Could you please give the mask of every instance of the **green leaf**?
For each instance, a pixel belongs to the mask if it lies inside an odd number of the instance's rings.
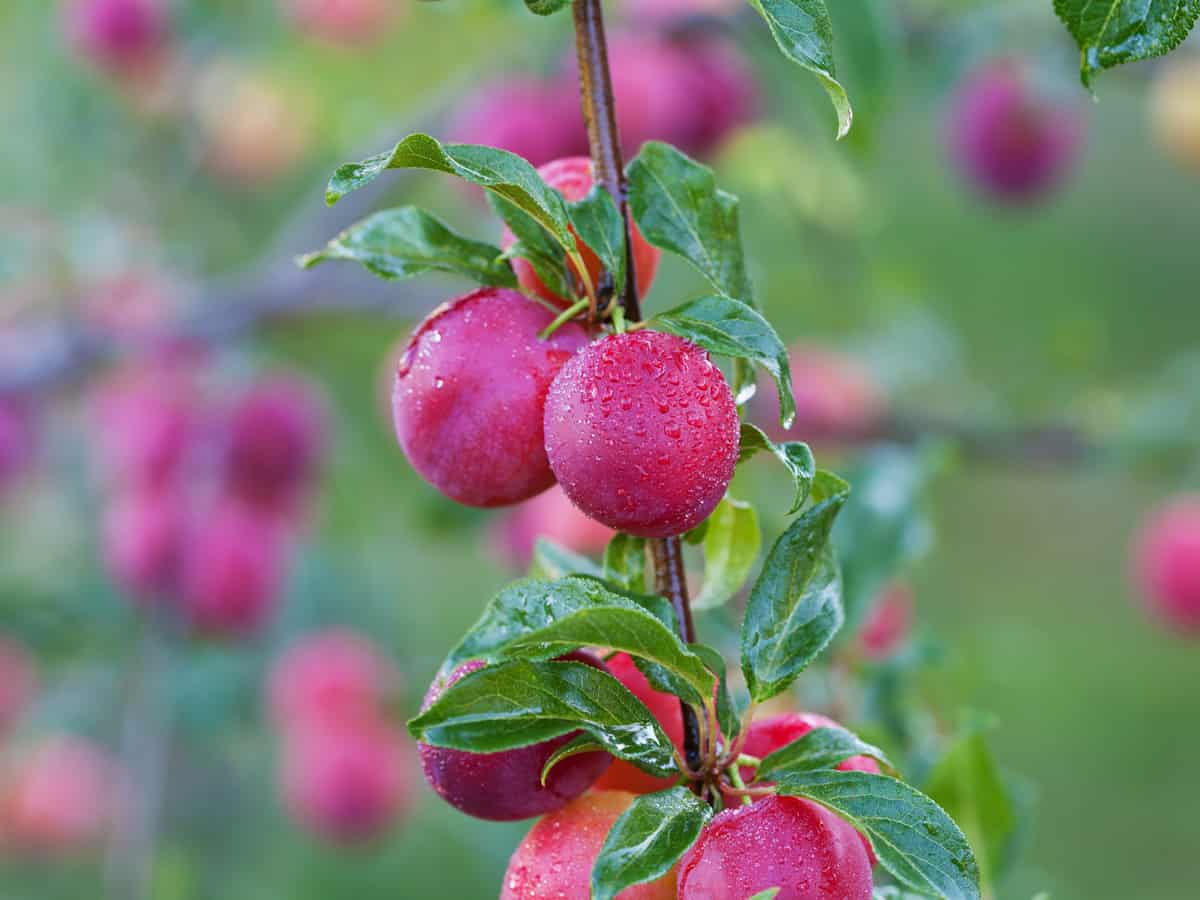
[[[646,592],[646,539],[627,534],[617,534],[604,549],[604,580],[640,594]]]
[[[543,537],[538,537],[535,542],[528,577],[547,580],[555,580],[571,575],[588,575],[602,578],[605,572],[595,561],[588,557],[569,550]]]
[[[734,699],[728,684],[726,662],[721,653],[714,648],[703,644],[689,644],[689,648],[701,658],[709,669],[717,678],[718,689],[716,699],[716,710],[718,722],[727,747],[737,737],[741,730],[741,709]]]
[[[764,758],[756,774],[756,781],[773,781],[789,773],[799,773],[822,769],[832,769],[845,760],[855,756],[867,756],[873,758],[894,773],[894,769],[884,753],[878,748],[863,741],[848,730],[840,728],[820,727],[810,731],[798,739],[773,752]]]
[[[792,476],[795,486],[795,491],[792,505],[788,512],[789,516],[800,509],[808,496],[816,472],[815,462],[811,449],[803,442],[785,442],[778,444],[774,443],[755,425],[745,422],[741,425],[738,463],[744,462],[763,450],[769,451],[782,463]]]
[[[753,291],[745,266],[741,240],[737,197],[718,189],[711,169],[691,159],[670,145],[653,141],[644,144],[638,155],[628,166],[629,208],[642,234],[651,245],[677,254],[692,265],[722,294],[753,306]]]
[[[748,0],[766,21],[777,44],[786,56],[818,77],[834,105],[839,121],[838,138],[844,137],[850,130],[853,120],[853,112],[845,90],[836,77],[833,53],[833,32],[831,20],[825,0]]]
[[[951,814],[970,837],[977,850],[981,873],[984,884],[994,884],[1012,858],[1011,850],[1018,823],[1017,812],[1012,798],[987,744],[984,729],[980,723],[969,723],[948,748],[929,774],[924,785],[925,792]]]
[[[591,884],[592,900],[612,900],[625,889],[634,885],[652,881],[665,875],[692,846],[713,814],[712,808],[683,785],[658,792],[638,796],[627,810],[614,823],[593,866]]]
[[[518,581],[504,588],[487,606],[479,620],[450,655],[445,665],[446,671],[468,659],[551,659],[581,646],[609,647],[658,664],[677,677],[695,700],[711,695],[715,680],[702,663],[662,621],[629,596],[611,590],[599,580],[583,577],[569,577],[553,582],[533,580]]]
[[[899,882],[920,893],[949,900],[978,900],[980,895],[978,866],[965,836],[949,816],[929,798],[902,782],[886,776],[854,771],[820,770],[801,774],[785,774],[777,780],[779,794],[804,797],[825,806],[843,817],[867,836],[880,862]]]
[[[826,498],[800,515],[775,543],[752,590],[742,630],[742,667],[753,702],[761,702],[785,690],[808,664],[827,646],[843,622],[840,578],[829,540],[832,525],[847,496],[843,491]]]
[[[545,287],[559,297],[572,298],[579,290],[575,283],[575,277],[569,270],[564,249],[554,237],[532,217],[514,204],[494,194],[489,194],[489,201],[493,209],[517,239],[504,254],[510,258],[519,257],[529,261]]]
[[[780,887],[773,887],[755,894],[751,897],[747,898],[747,900],[773,900],[780,891]]]
[[[428,744],[479,753],[488,753],[528,746],[578,730],[584,731],[608,752],[662,778],[677,773],[672,743],[647,708],[612,675],[581,662],[516,660],[480,668],[451,685],[433,705],[407,723],[413,738]]]
[[[525,0],[525,4],[529,10],[535,14],[542,16],[546,16],[554,14],[569,5],[570,0]]]
[[[843,595],[849,635],[861,623],[880,593],[903,569],[926,553],[932,542],[932,527],[925,510],[925,496],[930,483],[940,464],[941,454],[933,450],[913,450],[896,446],[885,446],[867,453],[850,474],[855,490],[839,519],[833,536],[843,574]]]
[[[790,366],[786,347],[773,328],[761,314],[741,301],[722,295],[711,295],[687,302],[654,318],[652,325],[690,340],[714,354],[750,360],[762,366],[775,379],[780,401],[780,421],[784,428],[790,427],[795,417],[795,402],[792,394]]]
[[[710,516],[703,542],[705,564],[703,588],[691,604],[697,610],[723,606],[740,590],[751,574],[761,548],[762,537],[756,512],[750,504],[726,496]]]
[[[615,292],[619,294],[624,285],[626,261],[626,234],[624,221],[611,195],[599,185],[594,185],[589,193],[581,200],[568,204],[569,217],[579,239],[593,251],[603,265],[612,275]]]
[[[874,887],[872,895],[872,900],[925,900],[925,895],[912,893],[893,885],[886,885],[888,886]]]
[[[1127,62],[1143,60],[1164,55],[1182,43],[1200,16],[1200,0],[1054,0],[1055,11],[1075,40],[1081,51],[1081,80],[1089,87],[1095,75],[1101,71]]]
[[[426,134],[414,133],[401,140],[392,150],[369,158],[359,163],[345,164],[336,170],[326,190],[326,202],[333,205],[346,194],[367,184],[387,169],[418,168],[448,173],[480,186],[509,201],[528,214],[554,236],[564,248],[575,250],[574,240],[569,231],[566,204],[561,194],[544,182],[530,163],[517,155],[497,148],[467,144],[442,144]]]
[[[434,216],[414,206],[402,206],[379,212],[348,228],[327,244],[324,249],[300,257],[297,262],[306,269],[332,259],[356,261],[377,275],[390,279],[408,278],[433,271],[463,275],[481,284],[513,288],[517,287],[517,277],[499,247],[473,240],[453,231]]]
[[[569,757],[604,749],[593,737],[586,733],[581,733],[575,738],[558,748],[547,760],[540,775],[540,783],[544,786],[547,782],[549,774],[556,765]]]

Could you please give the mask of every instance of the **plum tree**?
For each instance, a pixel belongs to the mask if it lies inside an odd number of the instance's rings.
[[[515,568],[520,569],[528,565],[537,538],[541,536],[578,553],[596,554],[602,551],[614,534],[612,530],[590,518],[573,505],[557,485],[508,512],[494,524],[491,537],[497,556]]]
[[[799,343],[790,347],[791,386],[796,406],[795,420],[789,429],[780,428],[778,403],[765,393],[757,403],[758,419],[763,422],[768,433],[778,440],[796,439],[831,442],[858,437],[867,433],[885,411],[886,400],[881,389],[863,366],[850,357],[813,344]]]
[[[688,340],[669,334],[644,330],[602,338],[565,364],[549,390],[545,407],[545,444],[551,468],[569,498],[589,516],[617,530],[644,537],[679,535],[702,522],[721,500],[732,477],[738,454],[739,419],[730,387],[707,353]]]
[[[490,753],[476,753],[418,743],[418,749],[426,780],[443,799],[462,811],[479,818],[500,821],[516,820],[533,817],[562,807],[588,789],[610,765],[611,757],[605,752],[591,751],[569,756],[555,765],[542,784],[542,769],[553,753],[576,737],[577,731],[566,735],[520,748]],[[459,666],[447,678],[435,680],[426,695],[421,709],[427,709],[452,685],[467,675],[483,667],[482,661],[472,661]],[[592,653],[575,651],[560,658],[604,669],[606,665]]]
[[[870,660],[879,661],[892,657],[910,636],[913,620],[913,597],[911,589],[907,585],[898,582],[887,586],[878,598],[863,624],[859,634],[859,646],[863,656]]]
[[[610,672],[636,697],[644,704],[661,726],[676,748],[683,752],[683,726],[681,709],[678,697],[654,689],[637,667],[632,657],[626,653],[617,653],[605,661]],[[643,771],[630,763],[617,759],[595,784],[596,790],[612,790],[643,794],[665,789],[674,782],[674,778],[658,778]]]
[[[847,822],[815,803],[791,796],[769,796],[753,804],[726,809],[713,818],[678,866],[678,897],[682,900],[741,900],[771,888],[780,888],[774,900],[869,900],[873,892],[871,864],[858,833]]]
[[[556,189],[569,201],[578,201],[586,196],[594,185],[593,164],[589,157],[580,156],[557,159],[538,168],[538,173],[546,184]],[[632,232],[631,256],[640,295],[648,292],[656,274],[661,252],[647,242],[634,225]],[[547,288],[527,260],[517,257],[511,261],[521,287],[555,305],[565,307],[570,305],[571,300],[557,295]],[[591,248],[580,242],[580,253],[592,285],[596,285],[604,267]],[[502,246],[507,250],[517,239],[506,225],[502,237]],[[571,270],[577,279],[580,275],[571,263]]]
[[[611,826],[635,799],[632,793],[606,790],[588,792],[561,809],[546,816],[533,826],[512,855],[501,887],[500,900],[557,900],[561,898],[583,898],[591,896],[590,885],[592,868]],[[617,895],[616,900],[675,900],[674,869],[661,878],[628,888]]]
[[[37,689],[37,676],[33,658],[25,647],[13,639],[0,634],[0,741],[4,740],[10,733],[31,702]]]
[[[1139,589],[1150,611],[1166,625],[1181,635],[1200,636],[1200,496],[1186,495],[1168,501],[1154,510],[1143,524],[1135,542],[1134,565]]]
[[[1078,106],[1040,93],[1026,63],[1005,57],[982,66],[967,76],[952,102],[947,123],[947,139],[953,161],[972,185],[993,199],[1010,203],[1027,203],[1043,196],[1063,180],[1077,159],[1086,123]]]
[[[1180,164],[1194,170],[1200,170],[1200,61],[1193,59],[1176,60],[1165,65],[1155,78],[1150,97],[1150,123],[1159,145]]]
[[[549,488],[555,481],[544,449],[543,416],[546,393],[565,362],[588,341],[581,326],[570,322],[544,341],[537,336],[554,318],[544,307],[514,291],[487,287],[458,298],[434,311],[415,330],[397,369],[392,403],[397,438],[411,464],[428,482],[453,499],[470,506],[492,507],[517,503]]]
[[[157,63],[169,35],[169,18],[167,6],[162,0],[70,0],[64,11],[67,36],[72,46],[93,65],[111,75],[132,76]]]

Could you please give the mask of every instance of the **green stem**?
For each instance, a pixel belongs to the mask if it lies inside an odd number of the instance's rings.
[[[560,328],[566,323],[580,314],[588,308],[590,302],[588,298],[582,298],[560,313],[539,335],[540,340],[546,340],[550,337]]]

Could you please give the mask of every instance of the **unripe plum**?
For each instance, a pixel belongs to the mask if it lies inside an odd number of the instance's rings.
[[[518,570],[528,566],[537,538],[544,537],[574,552],[592,555],[602,552],[614,534],[612,530],[588,517],[572,504],[561,489],[556,486],[516,507],[495,523],[492,535],[493,543],[499,557]]]
[[[111,826],[116,806],[116,766],[107,753],[85,740],[72,737],[57,737],[38,744],[6,773],[4,786],[0,789],[0,828],[6,841],[27,852],[42,853],[66,853],[97,845]]]
[[[286,807],[298,822],[329,841],[346,844],[357,843],[378,837],[412,802],[411,749],[402,737],[390,729],[378,726],[312,730],[291,736],[285,748],[282,775],[282,789]]]
[[[643,330],[605,337],[569,361],[555,380],[547,396],[545,414],[546,450],[554,473],[569,498],[587,515],[617,530],[644,537],[663,537],[685,533],[705,519],[720,502],[732,477],[738,453],[740,423],[731,390],[707,352],[687,340],[671,334]]]
[[[398,680],[398,675],[370,640],[347,629],[334,628],[308,635],[288,649],[273,665],[268,681],[268,700],[273,720],[277,726],[289,732],[356,727],[364,727],[377,721],[381,707]]]
[[[587,136],[579,110],[579,96],[567,82],[549,83],[525,76],[513,76],[503,80],[489,82],[467,98],[454,120],[449,132],[456,141],[497,147],[519,155],[537,167],[559,158],[588,152]]]
[[[1150,611],[1174,632],[1184,635],[1200,637],[1200,494],[1175,498],[1154,510],[1143,525],[1136,539],[1135,554],[1135,569],[1139,588]]]
[[[1161,147],[1182,165],[1200,172],[1200,59],[1175,59],[1164,65],[1156,77],[1150,94],[1150,113],[1152,129]]]
[[[591,791],[561,809],[546,816],[533,826],[512,855],[501,887],[500,900],[581,900],[591,896],[590,881],[593,866],[613,824],[635,799],[633,794],[617,791]],[[675,900],[675,873],[674,869],[655,881],[630,887],[617,895],[617,900]]]
[[[25,647],[10,638],[0,635],[0,740],[6,738],[30,704],[37,689],[37,678],[33,659]]]
[[[119,587],[140,601],[149,602],[175,597],[178,587],[180,566],[187,528],[185,504],[176,491],[168,489],[133,488],[119,493],[110,503],[104,514],[103,539],[104,560],[110,576]]]
[[[756,406],[766,431],[777,440],[834,441],[862,436],[868,432],[886,409],[886,401],[880,388],[863,366],[850,357],[811,344],[795,344],[789,350],[792,390],[796,405],[795,419],[790,429],[780,428],[778,400],[774,392],[762,392]]]
[[[560,808],[587,790],[608,767],[613,757],[603,751],[592,751],[567,757],[550,770],[545,786],[541,784],[542,769],[554,752],[577,736],[578,731],[554,739],[511,750],[480,754],[419,743],[418,748],[426,780],[445,801],[469,815],[488,820],[505,821],[529,818]],[[483,666],[482,662],[474,661],[458,666],[448,678],[433,682],[424,700],[422,709],[428,708],[456,681]],[[599,658],[585,651],[576,651],[559,658],[565,661],[582,662],[602,670],[607,668]]]
[[[728,808],[713,818],[680,863],[678,871],[678,897],[682,900],[742,900],[775,886],[781,889],[774,900],[870,900],[873,888],[871,865],[857,831],[837,815],[814,803],[795,797],[769,796],[751,805]]]
[[[569,201],[578,201],[588,194],[594,183],[592,160],[585,156],[558,159],[539,168],[538,172],[546,183],[557,190]],[[635,223],[632,227],[631,258],[635,268],[638,293],[642,297],[648,292],[653,282],[659,263],[660,251],[645,241]],[[517,257],[511,262],[522,287],[555,305],[566,307],[571,301],[555,294],[546,287],[527,260]],[[603,267],[599,259],[587,245],[580,242],[579,250],[592,285],[597,286]],[[516,238],[506,226],[502,236],[502,246],[506,249],[515,242]],[[571,271],[578,277],[578,270],[571,263]]]
[[[336,44],[360,44],[367,43],[380,36],[400,9],[395,0],[281,0],[284,11],[301,29],[315,37]]]
[[[168,34],[169,18],[164,0],[72,0],[65,9],[65,23],[70,43],[96,67],[113,74],[134,74],[155,62],[164,48]]]
[[[1011,203],[1026,203],[1037,199],[1059,184],[1070,171],[1079,154],[1085,123],[1080,107],[1040,92],[1028,68],[1016,59],[1001,59],[980,67],[965,80],[951,104],[948,123],[948,141],[952,159],[970,183],[994,200]]]
[[[415,330],[397,369],[393,397],[393,412],[397,438],[412,466],[432,485],[451,498],[469,506],[490,507],[517,503],[549,488],[555,482],[544,450],[543,411],[549,385],[567,360],[588,342],[581,326],[569,322],[544,341],[537,336],[554,318],[546,308],[515,291],[484,287],[435,309]]]
[[[197,632],[219,636],[244,636],[258,631],[265,623],[273,609],[283,585],[286,544],[284,534],[276,522],[235,501],[221,502],[199,522],[186,547],[182,567],[181,599],[186,618]]]
[[[314,476],[322,455],[324,432],[324,406],[311,385],[298,379],[277,377],[253,386],[239,398],[230,416],[228,453],[226,460],[227,487],[231,493],[246,502],[265,509],[292,512]]]
[[[619,653],[606,660],[610,672],[647,707],[677,749],[683,753],[683,724],[679,697],[655,690],[637,668],[632,657],[625,653]],[[615,759],[609,768],[596,783],[596,790],[611,790],[631,792],[635,794],[651,793],[669,787],[677,779],[656,777],[623,760]]]
[[[912,629],[913,613],[913,599],[911,590],[904,584],[896,583],[886,588],[876,601],[859,634],[859,643],[864,657],[873,660],[884,660],[894,655],[908,637]]]

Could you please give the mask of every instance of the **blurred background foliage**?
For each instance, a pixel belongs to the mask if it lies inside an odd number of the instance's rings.
[[[895,408],[977,422],[1067,422],[1129,442],[1135,428],[1185,423],[1200,389],[1189,355],[1200,349],[1196,238],[1200,231],[1200,174],[1176,165],[1150,136],[1147,95],[1158,64],[1135,65],[1101,78],[1082,161],[1060,192],[1033,207],[997,208],[976,196],[946,164],[943,117],[952,88],[972,63],[1007,50],[1032,57],[1057,88],[1088,102],[1075,81],[1076,53],[1046,2],[855,1],[832,3],[843,78],[857,107],[856,133],[840,145],[820,89],[777,56],[760,24],[740,19],[735,36],[754,66],[767,114],[727,143],[712,160],[722,186],[741,195],[744,239],[764,309],[786,339],[829,344],[858,357],[888,389]],[[554,74],[570,41],[568,17],[531,18],[518,3],[417,3],[378,42],[346,49],[297,35],[270,2],[177,2],[177,31],[185,37],[187,111],[124,95],[77,60],[64,43],[54,3],[14,0],[0,8],[0,191],[6,223],[0,239],[0,297],[6,322],[74,321],[90,281],[129,268],[168,274],[183,303],[218,311],[228,278],[263,258],[316,247],[279,245],[278,234],[297,217],[315,217],[313,234],[331,236],[345,221],[318,208],[327,173],[447,114],[467,87],[507,70]],[[1001,766],[1034,787],[1038,803],[1027,854],[997,896],[1179,900],[1196,896],[1200,655],[1196,647],[1157,628],[1130,597],[1128,539],[1145,511],[1163,496],[1198,487],[1196,462],[1148,467],[980,462],[944,454],[926,498],[934,548],[909,567],[921,645],[932,649],[912,687],[950,732],[969,710],[995,715],[987,737]],[[414,475],[395,446],[386,410],[386,360],[412,320],[460,288],[449,279],[434,286],[388,285],[400,315],[346,314],[293,320],[222,345],[215,364],[236,372],[280,366],[305,372],[329,392],[333,452],[321,484],[315,528],[306,539],[280,614],[260,639],[229,644],[195,642],[172,653],[161,687],[175,711],[171,764],[153,880],[155,900],[351,897],[490,897],[525,825],[474,822],[437,801],[422,785],[416,810],[375,846],[344,852],[321,845],[286,819],[275,793],[276,748],[261,710],[261,683],[271,658],[299,632],[345,623],[377,639],[406,678],[402,712],[412,713],[443,654],[510,574],[488,545],[493,515],[453,506]],[[90,475],[83,384],[55,386],[36,472],[0,506],[0,629],[34,649],[44,688],[16,738],[60,729],[89,735],[115,749],[141,624],[98,564],[98,494]],[[206,155],[214,126],[200,112],[208,102],[218,123],[232,114],[227,89],[197,101],[215,67],[253,73],[280,92],[282,118],[264,133],[297,149],[265,164],[271,177],[222,178]],[[86,853],[64,860],[0,859],[0,896],[14,900],[93,896],[100,862]],[[391,196],[427,205],[469,233],[495,241],[497,222],[448,180],[429,174],[394,178]],[[739,477],[737,493],[763,501],[768,535],[782,523],[781,474],[764,464]],[[651,310],[691,297],[695,282],[683,268],[665,260]],[[797,702],[829,705],[823,669],[803,678]],[[817,448],[823,465],[853,473],[855,459]],[[704,615],[701,632],[728,644],[721,614]],[[365,272],[346,273],[350,290],[380,291]]]

